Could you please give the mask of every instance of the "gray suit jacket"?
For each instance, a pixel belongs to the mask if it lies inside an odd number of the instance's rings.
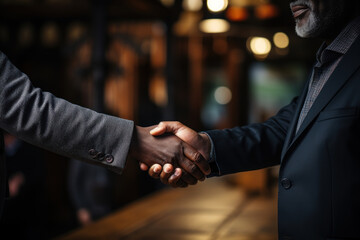
[[[134,123],[131,121],[122,119],[99,113],[73,104],[33,86],[28,77],[14,66],[2,52],[0,52],[0,213],[2,209],[6,192],[6,181],[4,151],[3,137],[1,130],[2,129],[29,143],[67,157],[81,160],[103,166],[120,174],[124,167],[132,136]]]

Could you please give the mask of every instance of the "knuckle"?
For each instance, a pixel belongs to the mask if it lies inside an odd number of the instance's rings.
[[[195,152],[193,155],[193,158],[194,162],[199,163],[203,162],[202,161],[202,157],[200,153],[199,152]]]
[[[196,165],[191,164],[189,169],[191,174],[193,175],[198,173],[198,169]]]

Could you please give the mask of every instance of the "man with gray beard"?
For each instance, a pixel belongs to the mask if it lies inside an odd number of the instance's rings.
[[[360,104],[360,30],[359,1],[341,0],[298,0],[289,2],[296,25],[296,31],[299,36],[305,38],[322,38],[324,42],[318,51],[312,73],[301,95],[279,111],[275,116],[264,122],[230,129],[216,130],[198,133],[178,122],[163,122],[152,131],[152,135],[160,135],[166,132],[172,132],[201,152],[211,165],[212,171],[210,176],[218,176],[272,166],[280,164],[278,200],[278,232],[280,240],[309,240],[360,239]],[[176,187],[182,171],[175,168],[175,174],[167,173],[174,168],[170,165],[164,165],[165,173],[160,165],[154,165],[148,170],[151,177],[160,177],[162,181]],[[149,166],[141,165],[144,171]]]

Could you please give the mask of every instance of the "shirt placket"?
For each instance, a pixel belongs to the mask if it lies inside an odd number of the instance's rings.
[[[320,66],[315,66],[313,72],[312,80],[310,83],[309,89],[303,106],[298,121],[296,132],[298,131],[300,127],[312,106],[321,90],[322,85],[320,81],[322,72],[322,70]]]

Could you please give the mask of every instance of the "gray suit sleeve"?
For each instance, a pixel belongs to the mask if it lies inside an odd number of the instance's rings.
[[[37,146],[67,157],[85,161],[90,163],[104,166],[118,173],[124,168],[133,132],[134,123],[131,121],[99,113],[73,104],[33,86],[28,77],[13,65],[1,51],[0,53],[0,128],[3,129],[25,141]]]

